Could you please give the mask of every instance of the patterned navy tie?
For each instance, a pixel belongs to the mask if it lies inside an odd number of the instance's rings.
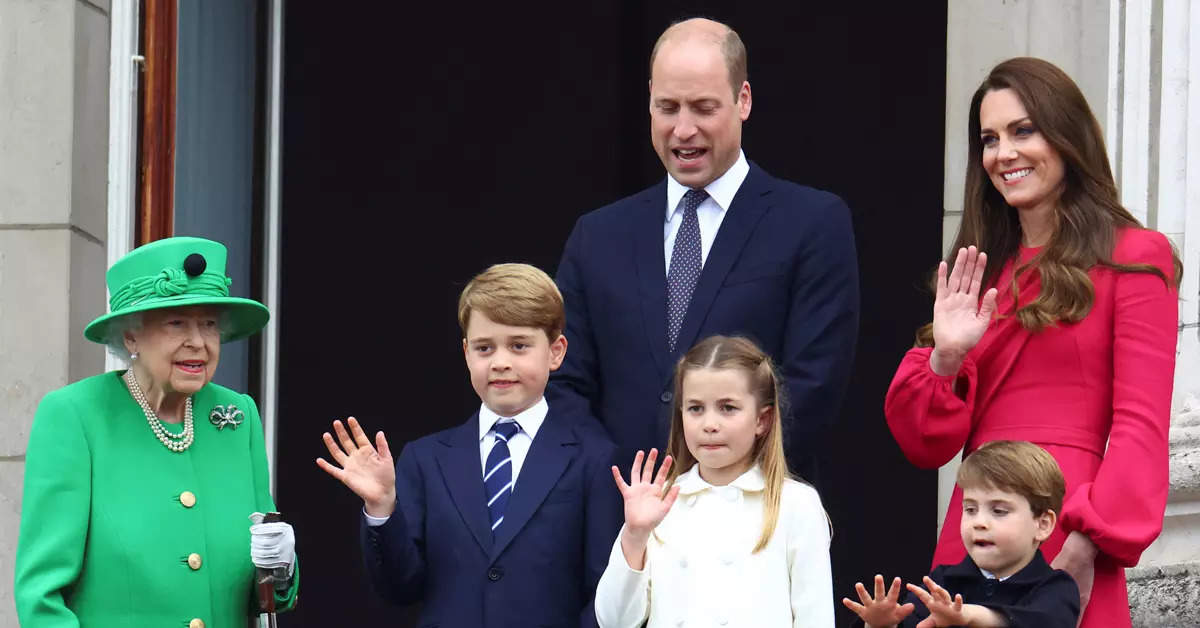
[[[682,198],[683,212],[682,223],[675,237],[667,279],[667,332],[669,350],[674,353],[681,326],[702,268],[701,249],[701,238],[696,208],[710,195],[703,189],[689,189]]]
[[[512,492],[513,484],[512,462],[508,442],[521,428],[515,421],[506,421],[495,424],[495,442],[486,460],[484,482],[491,528],[494,533],[504,519],[504,512]]]

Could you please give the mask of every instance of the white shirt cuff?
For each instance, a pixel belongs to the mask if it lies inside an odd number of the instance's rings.
[[[364,506],[363,510],[363,514],[369,527],[376,527],[381,526],[387,522],[390,517],[375,517],[368,514],[367,513]]]

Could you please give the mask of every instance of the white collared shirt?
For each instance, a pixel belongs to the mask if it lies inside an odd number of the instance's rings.
[[[480,453],[480,473],[482,478],[486,473],[486,461],[495,443],[495,423],[502,421],[516,421],[521,429],[508,441],[512,467],[513,490],[515,490],[518,477],[533,440],[548,415],[548,403],[544,397],[531,407],[512,417],[501,417],[486,406],[481,404],[478,421]],[[374,517],[366,513],[364,505],[363,513],[369,526],[379,526],[384,524],[390,517]]]
[[[611,551],[609,563],[596,589],[595,608],[600,628],[635,628],[648,620],[647,628],[684,626],[771,627],[811,627],[830,628],[834,626],[833,589],[829,549],[830,538],[828,520],[816,491],[808,485],[785,479],[776,530],[764,550],[751,554],[762,532],[764,477],[757,465],[726,486],[713,486],[701,479],[696,465],[675,480],[680,489],[676,503],[648,540],[644,568],[636,572],[626,563],[619,534]]]
[[[1012,575],[1001,578],[998,578],[995,574],[986,570],[982,568],[979,568],[980,572],[986,579],[993,580],[997,580],[1002,582],[1008,579]]]
[[[518,477],[533,440],[548,414],[548,404],[543,396],[535,405],[512,417],[501,417],[482,403],[479,413],[480,464],[481,476],[486,474],[486,461],[496,441],[494,425],[498,422],[516,421],[521,429],[507,442],[511,458],[513,488],[515,492]]]
[[[749,172],[749,166],[743,152],[739,150],[738,160],[723,174],[703,188],[710,195],[697,208],[697,215],[701,239],[701,265],[705,263],[723,219],[736,194]],[[683,221],[683,209],[681,202],[686,192],[690,189],[677,181],[668,172],[667,179],[667,192],[666,217],[664,228],[664,249],[666,264],[665,272],[669,272],[670,263],[676,235]]]

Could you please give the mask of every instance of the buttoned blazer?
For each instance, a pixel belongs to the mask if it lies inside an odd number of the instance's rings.
[[[134,628],[190,625],[197,618],[209,627],[244,626],[257,607],[250,553],[249,514],[276,509],[270,494],[263,432],[256,406],[251,398],[210,382],[193,396],[195,429],[194,443],[184,453],[171,452],[157,440],[121,378],[123,372],[115,371],[88,378],[45,395],[34,418],[26,458],[22,514],[16,561],[14,594],[20,624],[27,628],[71,626]],[[242,410],[242,425],[219,428],[208,420],[217,406]],[[293,605],[299,580],[298,571],[291,590],[276,598],[281,611]]]
[[[951,565],[938,565],[929,576],[953,595],[962,594],[965,603],[985,606],[1003,615],[1011,628],[1074,628],[1078,619],[1080,602],[1078,588],[1072,577],[1064,571],[1052,569],[1038,550],[1031,562],[1019,571],[1003,581],[986,578],[969,556],[959,563]],[[916,596],[906,592],[906,601],[914,603],[914,612],[901,624],[905,628],[912,628],[929,615],[929,611]]]
[[[478,413],[459,426],[407,443],[396,462],[397,508],[384,525],[372,528],[362,521],[361,539],[366,570],[377,593],[398,604],[423,603],[419,625],[446,628],[524,628],[548,626],[596,626],[591,600],[623,516],[623,505],[611,474],[613,444],[593,418],[565,413],[553,405],[531,445],[507,506],[503,523],[492,538],[480,462]]]
[[[549,399],[583,408],[601,421],[617,444],[622,469],[638,449],[663,448],[668,439],[673,369],[678,358],[700,339],[716,334],[749,336],[777,361],[785,381],[792,415],[789,460],[794,471],[812,482],[815,472],[809,456],[826,444],[825,434],[837,415],[850,372],[858,328],[859,299],[856,255],[850,213],[843,201],[833,194],[777,179],[751,162],[749,171],[726,213],[703,267],[673,352],[668,351],[664,235],[667,181],[580,217],[568,240],[555,278],[565,300],[569,349],[562,368],[552,374]]]

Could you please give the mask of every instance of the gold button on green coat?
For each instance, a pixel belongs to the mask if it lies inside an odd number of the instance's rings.
[[[255,403],[250,397],[211,383],[194,394],[195,441],[184,453],[171,452],[158,441],[117,371],[77,381],[44,397],[32,425],[26,459],[21,525],[16,560],[14,596],[22,628],[80,625],[90,628],[159,628],[166,626],[242,627],[257,608],[250,554],[249,514],[275,510],[269,487],[263,432]],[[215,407],[234,405],[244,413],[243,424],[219,430],[207,419]],[[298,564],[290,590],[276,595],[279,609],[292,606],[300,578]],[[182,508],[184,491],[206,496],[202,507]],[[204,563],[201,570],[180,559],[193,555]]]

